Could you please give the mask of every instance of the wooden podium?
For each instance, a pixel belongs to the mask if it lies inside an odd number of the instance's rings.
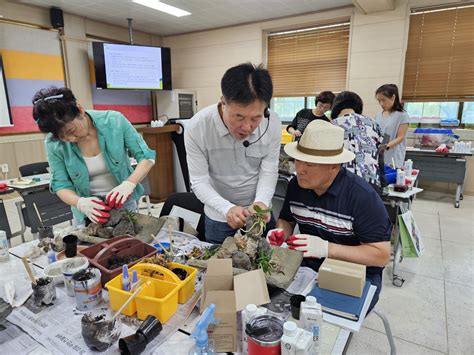
[[[155,164],[148,175],[151,190],[150,197],[152,203],[164,202],[170,194],[174,192],[173,150],[171,136],[172,133],[178,131],[179,125],[173,124],[162,127],[151,128],[153,127],[138,128],[138,132],[142,133],[145,140],[149,148],[156,151],[156,159]]]

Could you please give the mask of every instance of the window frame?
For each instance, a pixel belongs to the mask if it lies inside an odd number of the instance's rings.
[[[474,124],[466,124],[462,122],[462,119],[464,107],[464,101],[454,101],[456,100],[442,101],[437,100],[429,101],[424,100],[422,101],[405,101],[403,104],[405,111],[406,109],[406,105],[410,103],[414,103],[439,102],[439,103],[454,102],[458,103],[457,116],[458,122],[459,120],[459,125],[455,127],[450,127],[453,129],[470,129],[470,130],[474,129]],[[428,125],[440,128],[451,128],[448,126],[442,126],[438,123],[428,124],[430,123],[423,124],[421,121],[416,123],[410,123],[411,127],[416,124],[416,128],[420,128],[427,127],[426,125]]]

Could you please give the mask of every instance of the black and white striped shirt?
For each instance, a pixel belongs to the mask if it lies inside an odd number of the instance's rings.
[[[382,201],[377,193],[365,180],[342,167],[341,170],[328,190],[319,197],[313,190],[304,189],[299,186],[296,177],[291,180],[288,187],[284,204],[279,217],[291,223],[296,222],[299,227],[300,233],[318,236],[330,242],[343,245],[358,245],[386,241],[390,240],[392,226]],[[366,272],[381,272],[382,268],[376,267],[368,267]]]

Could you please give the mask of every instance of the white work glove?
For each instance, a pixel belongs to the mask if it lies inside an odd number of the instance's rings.
[[[89,218],[92,222],[101,224],[106,223],[110,216],[106,211],[111,209],[104,202],[99,199],[95,197],[81,197],[78,201],[76,206],[78,210]]]
[[[277,229],[272,229],[267,233],[266,238],[267,242],[271,245],[277,246],[281,246],[285,241],[284,230],[281,228],[275,228]]]
[[[289,237],[287,241],[288,247],[290,249],[304,252],[304,257],[311,258],[324,258],[328,257],[328,241],[316,236],[304,234],[297,234]]]
[[[114,208],[121,208],[134,191],[136,184],[129,181],[124,181],[109,192],[106,196],[106,200],[109,207]]]

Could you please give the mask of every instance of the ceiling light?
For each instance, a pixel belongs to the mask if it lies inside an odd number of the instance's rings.
[[[131,0],[135,3],[152,8],[156,10],[160,11],[179,17],[190,15],[191,13],[173,6],[165,4],[157,0]]]

